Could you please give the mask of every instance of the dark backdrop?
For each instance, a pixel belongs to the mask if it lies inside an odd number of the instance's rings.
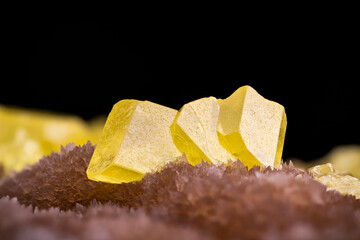
[[[253,24],[230,18],[214,19],[200,19],[185,21],[186,17],[175,20],[161,19],[154,21],[150,19],[101,17],[53,16],[44,17],[33,16],[22,20],[21,24],[26,27],[15,31],[14,43],[9,45],[10,50],[14,52],[16,60],[21,62],[14,70],[12,76],[2,82],[7,83],[0,96],[0,104],[4,104],[63,112],[80,115],[85,119],[110,112],[112,105],[123,98],[131,98],[151,101],[178,109],[185,103],[202,97],[211,96],[225,98],[242,85],[248,84],[255,88],[260,94],[285,106],[288,119],[288,125],[283,158],[296,157],[309,160],[323,156],[336,145],[359,143],[359,90],[357,84],[359,80],[358,65],[354,59],[358,58],[355,34],[352,28],[336,20],[313,19],[307,22],[302,19],[280,19],[273,21],[263,21]]]

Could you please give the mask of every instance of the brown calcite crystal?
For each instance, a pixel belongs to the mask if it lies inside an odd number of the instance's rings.
[[[207,239],[203,234],[189,227],[184,227],[180,225],[175,225],[165,221],[156,220],[141,210],[131,212],[126,208],[122,208],[109,204],[102,205],[94,204],[86,208],[78,204],[74,210],[60,213],[58,209],[50,209],[49,211],[35,212],[29,207],[21,206],[15,199],[4,198],[0,200],[0,216],[7,216],[5,217],[0,217],[0,229],[1,239],[34,239],[38,240],[61,239],[81,239],[88,240],[111,239],[126,239],[168,240],[170,238],[176,240],[190,239],[188,240]]]
[[[209,164],[205,162],[192,166],[183,158],[165,165],[161,172],[150,173],[137,183],[112,184],[90,181],[86,176],[86,169],[95,147],[90,144],[80,147],[69,145],[62,149],[62,153],[55,153],[42,159],[35,165],[5,180],[0,186],[0,203],[0,237],[12,233],[20,237],[25,231],[27,238],[41,239],[38,233],[56,234],[57,238],[94,239],[100,236],[117,239],[131,239],[144,237],[139,233],[133,232],[134,228],[149,234],[149,240],[161,236],[166,239],[173,239],[178,234],[185,239],[358,239],[360,235],[360,201],[351,196],[344,196],[335,191],[327,191],[326,187],[313,179],[311,174],[297,169],[290,165],[282,164],[276,169],[269,167],[253,167],[249,172],[240,161],[231,162],[225,166]],[[69,211],[60,213],[59,209]],[[29,205],[30,209],[20,205]],[[14,198],[9,200],[6,196]]]
[[[86,170],[94,151],[94,146],[89,142],[82,147],[69,144],[62,148],[60,153],[53,152],[50,156],[45,156],[36,164],[23,170],[13,177],[6,179],[0,187],[0,197],[5,196],[16,197],[21,204],[34,206],[40,209],[47,209],[51,207],[56,207],[62,210],[74,209],[77,203],[87,207],[94,200],[101,203],[105,203],[111,200],[112,201],[130,206],[132,205],[132,200],[131,196],[140,194],[141,189],[137,185],[131,184],[126,185],[110,184],[89,180],[86,174]]]

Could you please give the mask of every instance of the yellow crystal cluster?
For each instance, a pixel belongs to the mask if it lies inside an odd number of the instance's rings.
[[[327,162],[326,164],[318,165],[307,170],[314,174],[315,179],[328,187],[328,190],[336,190],[344,195],[349,194],[354,195],[358,199],[360,199],[360,180],[355,177],[348,175],[336,173],[332,164]]]
[[[21,171],[26,165],[35,163],[44,155],[50,154],[53,151],[59,151],[61,145],[65,145],[70,142],[77,144],[85,144],[88,139],[94,143],[99,137],[103,127],[103,121],[98,121],[93,124],[89,124],[77,117],[68,115],[62,115],[44,112],[27,110],[11,107],[0,106],[0,164],[4,169],[4,173],[7,174],[11,171]]]
[[[159,170],[166,163],[174,160],[185,154],[190,164],[195,165],[203,160],[215,164],[219,164],[238,159],[250,168],[255,165],[276,167],[280,165],[287,121],[284,109],[280,104],[265,99],[249,86],[243,86],[228,98],[223,100],[212,97],[204,98],[185,104],[179,111],[147,101],[129,100],[123,100],[115,104],[107,119],[101,138],[96,148],[87,170],[88,177],[93,180],[114,183],[129,182],[139,180],[148,172]]]

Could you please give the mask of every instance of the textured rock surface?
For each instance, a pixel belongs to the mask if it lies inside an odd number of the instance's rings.
[[[59,212],[59,209],[52,208],[47,211],[37,211],[33,212],[31,208],[26,208],[22,206],[14,199],[4,198],[0,200],[0,233],[2,239],[13,240],[35,239],[38,240],[71,239],[97,240],[102,239],[131,239],[166,240],[171,239],[180,240],[187,239],[191,240],[202,239],[211,239],[193,229],[179,225],[174,225],[165,221],[158,220],[148,215],[142,210],[134,211],[130,211],[126,208],[121,208],[108,204],[103,205],[93,204],[87,208],[77,205],[74,211],[63,212]]]
[[[126,185],[110,184],[89,180],[86,175],[86,170],[94,150],[94,148],[89,141],[84,147],[78,147],[73,144],[69,144],[64,148],[61,149],[61,153],[54,153],[41,159],[38,163],[26,169],[5,181],[0,187],[0,196],[8,195],[11,197],[17,197],[19,202],[26,205],[31,205],[43,210],[52,207],[57,207],[63,210],[73,209],[77,203],[87,207],[94,198],[99,202],[104,203],[112,199],[122,203],[126,201],[130,200],[127,204],[131,204],[131,193],[135,195],[139,194],[137,185],[131,184]],[[125,190],[122,188],[131,188],[131,190]]]
[[[181,153],[185,153],[189,162],[193,165],[199,164],[203,160],[215,164],[225,163],[229,160],[236,160],[227,150],[223,148],[219,141],[217,133],[217,127],[219,111],[219,106],[216,98],[212,97],[207,98],[202,98],[186,104],[180,109],[171,127],[171,132],[173,140],[175,144]]]
[[[243,161],[246,166],[251,167],[255,165],[261,165],[277,167],[280,166],[287,122],[284,107],[277,103],[266,99],[249,86],[243,86],[237,90],[229,97],[223,100],[219,99],[220,111],[219,115],[218,128],[220,143],[233,155]]]
[[[91,239],[97,236],[111,236],[111,238],[142,239],[147,235],[151,239],[171,239],[177,236],[181,239],[317,239],[360,239],[360,201],[351,196],[344,196],[335,191],[327,191],[325,186],[314,180],[310,174],[296,169],[291,165],[281,165],[279,169],[264,168],[260,171],[256,166],[249,171],[238,161],[231,163],[226,167],[201,163],[194,167],[189,164],[183,159],[166,165],[163,171],[146,175],[142,181],[136,183],[112,184],[95,182],[87,179],[85,171],[95,148],[90,143],[82,147],[68,146],[62,149],[62,153],[56,153],[44,158],[30,168],[4,181],[0,188],[0,196],[17,197],[18,202],[4,198],[0,202],[0,236],[22,236],[26,234],[27,238],[42,239],[37,236],[54,236],[59,239],[64,236],[70,238]],[[30,210],[18,204],[30,205]],[[59,209],[69,211],[60,213]],[[93,204],[95,199],[99,204]]]
[[[147,101],[127,100],[123,100],[115,104],[107,119],[104,129],[87,172],[88,177],[93,180],[114,183],[129,182],[139,180],[147,173],[160,168],[167,162],[175,160],[181,155],[172,141],[170,130],[170,126],[174,119],[177,112],[176,110]]]

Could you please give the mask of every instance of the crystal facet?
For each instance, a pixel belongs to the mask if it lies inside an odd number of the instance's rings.
[[[220,111],[217,131],[219,136],[220,143],[233,155],[241,160],[244,164],[250,168],[256,165],[263,165],[277,167],[280,165],[286,129],[287,121],[284,107],[277,103],[264,98],[249,86],[243,86],[236,91],[229,97],[223,100],[219,99]]]
[[[188,160],[193,166],[199,163],[203,160],[211,163],[218,164],[224,162],[226,163],[229,159],[236,159],[220,145],[216,131],[219,112],[219,106],[217,100],[213,96],[208,98],[204,98],[185,104],[178,113],[171,127],[171,131],[174,143],[181,153],[185,153]]]
[[[328,164],[318,165],[307,170],[313,174],[316,180],[327,186],[329,190],[336,190],[344,195],[349,194],[354,195],[358,200],[360,197],[360,180],[356,178],[349,175],[344,175],[336,173],[331,163],[326,163]]]
[[[166,162],[174,160],[181,155],[172,141],[170,127],[177,113],[176,110],[147,101],[127,100],[123,100],[115,104],[107,119],[103,132],[87,170],[88,178],[93,180],[114,183],[130,182],[140,180],[145,174],[154,170],[158,170]]]
[[[204,98],[186,104],[178,111],[146,101],[124,100],[115,104],[105,125],[102,136],[93,156],[87,171],[88,177],[93,180],[114,183],[130,182],[140,180],[146,173],[159,169],[167,162],[177,159],[184,152],[190,164],[195,165],[203,160],[214,164],[227,163],[238,158],[249,168],[255,165],[278,167],[280,163],[286,126],[286,117],[284,109],[281,105],[265,99],[249,86],[240,88],[226,100],[218,100],[214,97]]]

